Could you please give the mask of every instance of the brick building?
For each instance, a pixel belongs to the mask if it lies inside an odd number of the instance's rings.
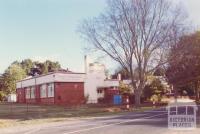
[[[17,87],[16,91],[17,95],[17,103],[24,103],[47,104],[61,104],[68,105],[81,104],[86,102],[89,103],[98,103],[98,100],[103,98],[108,103],[112,102],[114,95],[119,95],[119,85],[120,81],[124,82],[128,84],[130,83],[130,79],[126,82],[121,80],[121,76],[116,79],[108,79],[105,73],[105,65],[95,62],[89,62],[85,56],[85,73],[81,73],[65,72],[61,71],[49,73],[45,75],[43,75],[27,78],[21,81],[17,82]]]
[[[84,103],[84,80],[85,74],[83,73],[62,72],[54,72],[48,74],[34,77],[25,79],[21,81],[17,82],[17,102],[20,103],[26,103],[45,104],[64,104],[71,105],[80,104]]]

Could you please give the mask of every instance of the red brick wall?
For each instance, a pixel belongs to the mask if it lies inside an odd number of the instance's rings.
[[[54,97],[50,97],[52,98],[41,98],[39,103],[42,104],[54,104]]]
[[[75,83],[71,82],[73,83],[55,83],[55,104],[74,105],[85,103],[84,102],[84,83]]]
[[[37,85],[35,90],[36,102],[39,104],[54,104],[54,97],[42,98],[40,98],[40,86],[42,85]]]
[[[37,99],[32,99],[34,98],[30,99],[26,99],[26,103],[33,103],[33,104],[37,103],[36,100]]]
[[[106,88],[104,96],[105,100],[106,98],[107,103],[113,103],[113,99],[114,95],[119,95],[119,90],[118,90],[111,88]]]
[[[75,105],[84,103],[84,83],[60,83],[56,82],[58,83],[54,83],[54,97],[46,98],[40,98],[40,85],[37,85],[35,89],[35,98],[33,99],[26,99],[25,96],[25,89],[17,89],[17,102],[20,103],[29,103],[46,104],[53,104],[70,105]]]
[[[22,88],[18,89],[17,88],[16,94],[17,92],[17,102],[20,103],[25,103],[25,90]]]
[[[40,85],[36,85],[35,90],[35,94],[36,102],[39,103],[40,103],[41,99],[40,101]]]

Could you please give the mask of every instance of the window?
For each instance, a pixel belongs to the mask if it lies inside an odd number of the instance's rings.
[[[103,90],[99,89],[98,88],[97,93],[101,94],[103,92],[101,91]]]
[[[54,97],[54,83],[50,83],[49,85],[48,83],[48,97]]]
[[[25,89],[26,93],[26,99],[30,99],[30,88],[27,88]]]
[[[46,84],[44,84],[40,86],[40,98],[46,98],[47,96],[46,88]]]
[[[194,115],[194,107],[190,106],[188,106],[187,109],[187,115]]]
[[[176,115],[176,107],[170,107],[170,115]]]
[[[178,115],[185,115],[186,113],[186,107],[184,106],[179,106],[178,109]]]
[[[30,91],[31,95],[30,93],[31,97],[31,98],[35,98],[35,87],[33,87],[35,86],[31,87],[31,93]]]

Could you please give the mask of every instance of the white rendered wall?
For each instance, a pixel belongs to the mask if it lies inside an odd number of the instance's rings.
[[[55,81],[55,75],[57,74],[49,74],[51,75],[47,75],[36,78],[36,85],[39,85],[47,83],[51,83]]]
[[[7,96],[7,101],[10,102],[16,102],[17,99],[16,94],[11,94]]]
[[[85,74],[81,73],[80,74],[78,73],[51,73],[53,74],[44,75],[23,80],[16,83],[16,87],[18,88],[31,87],[29,86],[39,85],[47,83],[58,82],[84,82],[85,78]]]
[[[85,79],[85,74],[72,74],[74,73],[70,74],[69,75],[68,73],[66,78],[66,74],[57,73],[55,76],[55,81],[64,82],[83,82]]]
[[[97,63],[89,63],[87,60],[87,58],[85,58],[85,67],[86,67],[85,71],[86,75],[84,87],[84,91],[85,97],[89,97],[87,103],[97,103],[98,96],[97,89],[98,87],[102,87],[104,85],[104,81],[106,78],[105,72],[105,68],[104,65]]]
[[[90,73],[88,74],[87,74],[84,86],[84,92],[85,96],[89,96],[88,101],[88,103],[97,103],[98,96],[97,93],[97,88],[100,87],[104,85],[104,81],[106,77],[104,73]]]
[[[104,82],[104,86],[107,87],[118,87],[119,85],[119,80],[105,80]]]

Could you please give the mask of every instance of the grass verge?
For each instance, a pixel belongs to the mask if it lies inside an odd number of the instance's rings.
[[[74,107],[54,106],[31,105],[17,104],[0,104],[0,128],[9,127],[19,125],[30,125],[43,123],[52,122],[66,121],[68,120],[87,117],[94,117],[110,115],[117,115],[122,114],[128,112],[142,112],[146,110],[151,110],[155,108],[151,106],[141,107],[140,109],[136,109],[132,108],[129,111],[121,109],[121,107],[103,106],[104,107],[93,105],[94,106],[88,105]]]

